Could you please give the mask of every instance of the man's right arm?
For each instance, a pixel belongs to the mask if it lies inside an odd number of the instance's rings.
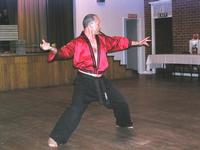
[[[56,46],[52,44],[52,45],[44,40],[42,40],[42,43],[40,45],[41,49],[43,49],[45,51],[49,51],[48,58],[48,62],[51,62],[55,60],[61,60],[69,58],[73,56],[74,52],[75,42],[73,40],[68,43],[65,45],[59,50],[55,47]]]

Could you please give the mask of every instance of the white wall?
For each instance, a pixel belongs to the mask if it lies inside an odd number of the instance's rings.
[[[123,18],[127,18],[128,14],[133,13],[138,15],[138,18],[142,18],[142,22],[141,26],[142,30],[140,31],[144,31],[144,0],[105,0],[105,3],[101,4],[97,3],[97,0],[74,0],[74,12],[75,32],[75,36],[78,36],[81,32],[83,28],[82,27],[82,21],[85,15],[92,13],[96,14],[100,17],[101,21],[102,31],[103,32],[108,35],[124,35],[123,22]],[[118,59],[124,61],[125,57],[125,56],[123,52],[118,52],[111,55],[115,55],[115,59]],[[139,37],[144,37],[144,33],[140,33],[143,34]]]

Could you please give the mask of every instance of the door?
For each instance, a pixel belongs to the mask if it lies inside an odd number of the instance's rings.
[[[166,54],[173,53],[172,38],[172,18],[158,18],[160,19],[155,19],[155,40],[156,54]]]
[[[138,40],[138,35],[137,37],[138,33],[137,28],[138,20],[136,19],[125,19],[125,36],[130,39],[134,40]],[[126,55],[127,53],[127,68],[138,71],[138,53],[137,49],[139,48],[136,47],[132,47],[128,49]]]

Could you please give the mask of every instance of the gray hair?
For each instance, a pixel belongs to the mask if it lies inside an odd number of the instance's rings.
[[[89,24],[95,20],[95,16],[96,17],[98,16],[95,14],[89,14],[85,16],[82,23],[84,28],[86,28]]]

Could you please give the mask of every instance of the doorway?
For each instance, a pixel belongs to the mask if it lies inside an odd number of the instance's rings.
[[[172,36],[172,17],[168,17],[170,18],[161,18],[155,19],[155,40],[156,54],[168,54],[173,53]]]
[[[137,29],[138,25],[138,21],[137,19],[133,19],[125,18],[124,25],[124,29],[125,33],[124,31],[126,37],[133,40],[138,40],[138,31]],[[138,53],[137,49],[139,48],[136,47],[133,47],[129,48],[126,52],[126,58],[127,58],[126,60],[127,68],[130,69],[138,71]]]

